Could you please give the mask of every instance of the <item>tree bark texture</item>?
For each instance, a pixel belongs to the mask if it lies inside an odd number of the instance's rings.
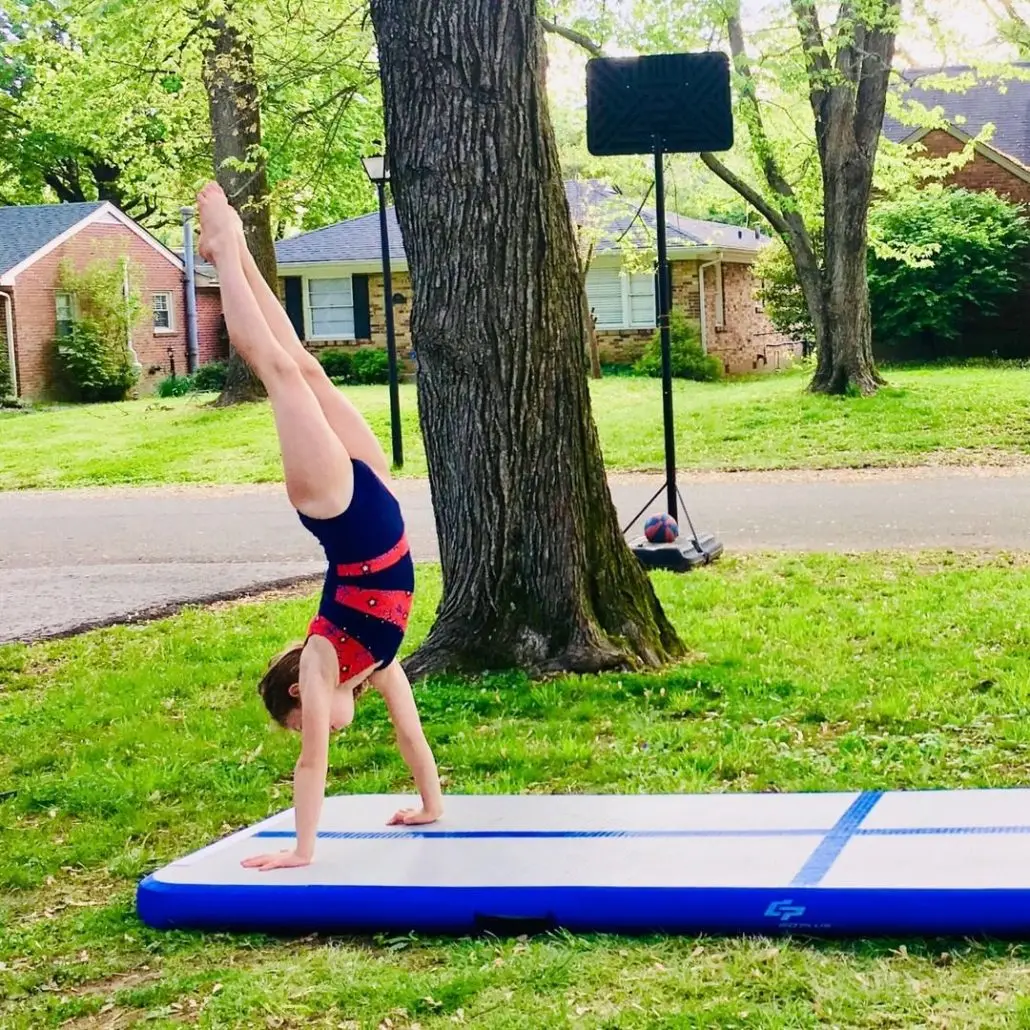
[[[875,367],[872,350],[872,331],[867,274],[867,229],[874,171],[895,47],[900,0],[879,0],[859,6],[854,0],[843,0],[834,31],[842,40],[832,61],[826,45],[816,0],[790,0],[805,56],[823,184],[823,253],[821,318],[816,322],[818,352],[817,369],[810,388],[815,392],[872,394],[883,381]]]
[[[410,675],[517,667],[536,673],[569,670],[586,672],[637,664],[657,666],[683,650],[644,573],[623,540],[609,491],[590,407],[585,358],[587,331],[576,247],[543,87],[544,49],[533,0],[373,0],[371,7],[380,56],[392,184],[412,280],[412,336],[419,358],[419,403],[442,560],[444,591],[435,626],[408,665]]]
[[[872,0],[861,8],[852,0],[843,0],[832,35],[840,41],[834,61],[830,59],[815,0],[791,0],[808,72],[809,99],[813,111],[823,185],[823,252],[821,261],[803,220],[796,194],[782,172],[765,129],[756,85],[747,54],[738,1],[729,5],[726,16],[727,33],[738,79],[741,104],[758,164],[772,200],[747,184],[711,154],[700,155],[705,164],[765,216],[789,250],[816,334],[817,368],[810,387],[814,392],[871,394],[883,381],[874,367],[867,276],[867,221],[873,175],[893,57],[899,0]]]
[[[278,293],[278,276],[271,222],[267,168],[261,144],[260,100],[252,45],[232,18],[231,8],[229,13],[211,20],[209,42],[204,57],[204,79],[208,100],[214,147],[214,169],[216,178],[242,219],[248,245],[263,276]],[[226,384],[215,406],[224,406],[259,399],[266,395],[262,384],[234,349],[230,349]]]
[[[595,245],[591,242],[588,247],[585,257],[579,262],[580,290],[585,313],[585,322],[587,334],[587,349],[589,361],[591,378],[597,380],[602,379],[599,342],[594,315],[590,308],[586,290],[587,279]]]

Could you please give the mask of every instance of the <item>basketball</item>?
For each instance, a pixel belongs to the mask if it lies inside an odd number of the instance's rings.
[[[652,543],[672,543],[678,538],[679,532],[677,523],[666,513],[650,516],[645,523],[644,532],[647,540]]]

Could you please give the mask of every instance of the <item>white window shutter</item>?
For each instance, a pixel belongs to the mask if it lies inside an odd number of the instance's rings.
[[[586,289],[589,306],[595,315],[597,329],[622,328],[626,324],[623,309],[623,291],[619,268],[598,268],[589,270],[586,277]]]

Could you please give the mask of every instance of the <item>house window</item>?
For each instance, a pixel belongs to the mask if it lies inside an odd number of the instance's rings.
[[[153,327],[155,333],[171,332],[174,328],[172,312],[172,300],[170,292],[158,292],[153,294]]]
[[[317,278],[307,280],[307,294],[310,337],[317,339],[353,339],[355,334],[352,280],[350,276],[343,278]]]
[[[586,289],[589,306],[593,312],[598,329],[652,328],[655,324],[655,284],[653,275],[649,273],[622,273],[618,267],[590,269],[586,278]]]
[[[75,310],[76,306],[74,294],[67,292],[56,292],[55,297],[56,321],[57,337],[64,337],[71,334],[76,315]]]
[[[628,324],[633,327],[646,328],[655,328],[656,318],[655,277],[651,274],[632,273],[626,276]]]

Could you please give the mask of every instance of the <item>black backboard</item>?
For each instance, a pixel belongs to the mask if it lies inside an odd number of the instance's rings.
[[[597,156],[653,153],[656,137],[664,153],[693,153],[730,150],[733,143],[733,131],[729,61],[724,53],[712,52],[691,54],[668,54],[626,58],[597,58],[587,63],[587,142],[590,153]]]

